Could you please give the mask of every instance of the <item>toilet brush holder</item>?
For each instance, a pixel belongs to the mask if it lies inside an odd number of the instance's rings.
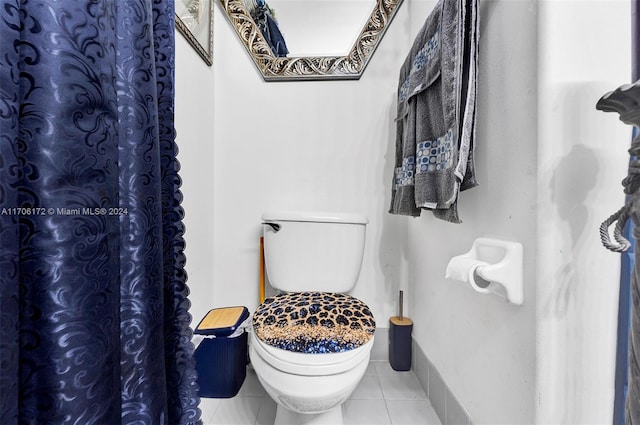
[[[400,290],[399,311],[399,316],[394,316],[390,318],[389,338],[389,361],[392,368],[397,371],[407,371],[411,369],[412,354],[411,345],[411,338],[413,323],[409,318],[403,316],[403,292]]]

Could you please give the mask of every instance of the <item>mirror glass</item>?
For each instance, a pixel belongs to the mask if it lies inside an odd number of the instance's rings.
[[[220,0],[224,12],[266,81],[293,80],[359,79],[400,5],[403,0],[266,0]]]
[[[287,45],[289,56],[346,56],[356,42],[375,5],[375,0],[269,0],[268,4],[275,14],[279,28]]]

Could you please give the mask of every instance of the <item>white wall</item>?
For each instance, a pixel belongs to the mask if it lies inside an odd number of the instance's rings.
[[[540,3],[539,51],[538,172],[537,178],[538,242],[536,276],[537,298],[537,380],[536,399],[538,403],[537,422],[544,424],[611,424],[612,413],[620,256],[604,249],[599,242],[598,225],[624,203],[621,181],[626,176],[631,129],[618,120],[618,115],[596,111],[595,104],[602,95],[631,80],[630,1],[545,1]]]
[[[363,267],[355,294],[370,305],[379,324],[383,326],[395,310],[394,300],[400,277],[398,271],[403,261],[405,240],[405,219],[387,215],[393,156],[393,106],[399,69],[403,54],[399,48],[408,49],[407,8],[401,9],[361,79],[356,81],[292,82],[265,83],[229,23],[216,6],[214,74],[215,83],[213,140],[214,146],[213,163],[215,201],[213,207],[214,244],[213,259],[213,304],[217,306],[242,304],[252,309],[258,305],[260,216],[264,211],[278,209],[323,210],[365,213],[369,219]]]
[[[551,0],[546,2],[500,1],[481,3],[481,52],[477,164],[481,186],[460,194],[461,225],[451,225],[426,217],[410,222],[410,272],[416,339],[477,424],[610,424],[612,415],[617,286],[619,277],[619,257],[600,247],[597,227],[623,200],[620,182],[626,173],[628,132],[616,118],[595,110],[595,103],[602,94],[628,81],[630,73],[629,2]],[[505,303],[496,297],[476,294],[471,289],[442,277],[450,256],[466,252],[475,238],[483,235],[522,242],[525,250],[525,303],[521,308]],[[606,31],[594,30],[606,22]]]
[[[534,422],[535,335],[536,165],[537,134],[536,127],[536,83],[537,69],[536,46],[536,7],[532,2],[508,1],[481,1],[480,10],[481,27],[476,164],[479,186],[461,193],[459,197],[459,212],[463,224],[451,224],[436,219],[428,212],[409,223],[410,255],[410,290],[413,303],[414,337],[476,424],[530,424]],[[516,307],[493,295],[480,295],[464,284],[443,278],[446,266],[453,256],[467,252],[477,237],[490,237],[521,242],[524,247],[524,306]],[[418,5],[415,1],[411,4],[416,9]]]
[[[620,258],[603,250],[598,241],[597,225],[623,202],[620,182],[626,173],[628,131],[614,118],[594,109],[598,97],[628,80],[630,72],[629,2],[579,1],[542,1],[538,15],[536,2],[481,2],[481,54],[477,159],[481,186],[460,195],[460,209],[464,224],[455,227],[426,217],[411,223],[410,269],[414,303],[415,337],[476,423],[609,424],[612,416],[616,301]],[[495,298],[479,295],[441,277],[450,256],[467,251],[473,239],[484,235],[523,242],[525,253],[525,304],[518,308]],[[605,24],[606,31],[595,30]]]
[[[178,159],[181,165],[180,175],[183,184],[181,188],[184,198],[182,205],[185,211],[186,268],[188,275],[188,284],[191,291],[191,312],[194,328],[207,311],[213,307],[213,279],[214,261],[213,257],[214,227],[213,207],[214,203],[214,173],[213,164],[214,141],[213,137],[214,115],[213,103],[214,93],[214,69],[207,66],[189,45],[182,35],[176,32],[175,111],[176,142],[179,149]]]
[[[177,34],[176,82],[176,122],[182,169],[189,281],[195,323],[209,308],[241,304],[253,309],[258,304],[258,241],[262,211],[283,208],[355,211],[367,214],[370,220],[363,268],[355,294],[371,306],[379,325],[386,328],[388,317],[396,314],[397,289],[404,289],[416,340],[477,424],[519,424],[610,423],[618,257],[599,247],[596,226],[623,202],[620,182],[626,171],[625,128],[613,115],[594,111],[598,96],[629,80],[628,1],[566,1],[482,0],[477,166],[481,186],[461,194],[459,208],[464,224],[454,225],[435,220],[428,212],[416,220],[387,214],[394,153],[394,112],[398,70],[416,34],[436,1],[406,0],[360,81],[265,83],[216,3],[215,7],[214,65],[209,69],[181,37]],[[492,296],[480,296],[464,285],[443,279],[448,258],[468,250],[475,237],[490,236],[523,242],[525,253],[525,305],[516,308]]]

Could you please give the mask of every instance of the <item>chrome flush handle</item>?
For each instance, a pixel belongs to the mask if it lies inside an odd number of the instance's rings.
[[[263,224],[271,228],[274,232],[278,232],[281,228],[281,225],[276,223],[266,222],[263,223]]]

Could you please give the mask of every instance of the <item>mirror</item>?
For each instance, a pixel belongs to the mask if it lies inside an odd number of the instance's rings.
[[[322,80],[359,79],[403,0],[268,0],[220,0],[223,10],[263,77],[265,81]]]
[[[212,0],[179,0],[175,2],[175,24],[177,29],[186,39],[208,66],[212,65],[213,46],[212,11],[213,13]]]

